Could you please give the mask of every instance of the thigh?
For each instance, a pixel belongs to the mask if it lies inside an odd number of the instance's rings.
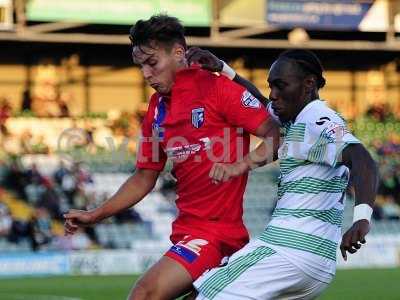
[[[260,299],[261,290],[259,288],[264,286],[265,279],[264,269],[266,260],[276,254],[274,250],[256,241],[252,241],[243,248],[231,256],[227,264],[223,267],[215,268],[204,274],[200,278],[193,283],[199,294],[196,299],[222,299],[226,300],[247,299]]]
[[[303,273],[300,280],[297,280],[297,284],[292,285],[285,291],[280,294],[278,299],[285,300],[308,300],[315,299],[323,293],[329,285],[328,283],[322,282],[307,275]]]
[[[207,270],[219,265],[222,259],[221,248],[220,244],[212,238],[202,237],[201,238],[195,235],[186,235],[182,240],[173,245],[165,255],[183,266],[191,276],[194,281]]]
[[[195,281],[194,285],[199,292],[197,300],[233,300],[258,299],[262,300],[273,299],[313,299],[326,287],[325,283],[314,280],[273,250],[257,240],[251,242],[232,256],[226,266],[220,268],[216,268],[205,274]]]
[[[183,266],[169,257],[163,256],[160,260],[147,271],[138,281],[132,290],[129,299],[144,299],[149,300],[156,299],[160,300],[163,299],[167,300],[176,298],[184,294],[192,289],[192,279],[190,275]]]

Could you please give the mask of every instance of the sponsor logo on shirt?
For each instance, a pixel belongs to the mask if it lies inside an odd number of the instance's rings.
[[[226,256],[222,258],[220,263],[219,266],[220,267],[226,266],[228,264],[229,260],[229,256]]]
[[[191,263],[200,255],[200,250],[201,252],[202,247],[208,244],[208,241],[207,241],[203,239],[190,239],[190,236],[185,236],[183,240],[171,247],[169,251],[170,251],[180,256],[188,262]]]
[[[253,108],[257,109],[261,107],[261,104],[259,100],[252,95],[249,91],[245,90],[242,95],[241,101],[243,106],[247,108]]]
[[[183,145],[166,149],[167,156],[172,159],[181,159],[193,154],[195,154],[201,150],[209,150],[210,148],[211,142],[210,138],[206,137],[199,140],[201,142],[195,144]]]
[[[332,122],[327,126],[326,136],[337,139],[343,138],[349,131],[346,126],[336,123]]]
[[[192,125],[196,128],[200,128],[204,123],[204,118],[205,114],[204,112],[204,108],[195,108],[197,109],[192,109]]]
[[[330,118],[328,117],[322,117],[314,123],[318,124],[316,125],[323,125],[326,121],[330,121]]]

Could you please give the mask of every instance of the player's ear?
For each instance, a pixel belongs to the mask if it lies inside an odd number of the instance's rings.
[[[185,48],[181,45],[177,43],[173,46],[172,52],[173,51],[175,59],[180,62],[184,60],[185,60],[186,54]]]
[[[313,75],[309,75],[305,77],[304,81],[304,85],[306,89],[306,92],[309,93],[315,90],[317,86],[317,80],[315,76]]]

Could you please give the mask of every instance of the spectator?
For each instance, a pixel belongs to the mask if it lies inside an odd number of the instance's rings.
[[[55,172],[53,176],[53,177],[55,181],[58,185],[62,185],[63,177],[69,173],[70,172],[66,167],[64,162],[62,161],[60,161],[60,164],[58,168]]]
[[[9,242],[18,243],[22,240],[26,238],[29,238],[31,230],[30,227],[30,223],[22,220],[18,220],[14,219],[12,223],[11,229],[8,236],[8,240]]]
[[[8,169],[7,170],[4,181],[4,186],[10,189],[16,193],[18,197],[23,199],[27,199],[27,194],[26,196],[25,188],[28,183],[28,180],[27,175],[23,170],[20,164],[20,162],[18,158],[14,159],[13,158]]]
[[[26,174],[30,182],[42,182],[43,178],[43,177],[39,171],[36,164],[37,163],[33,163],[30,168],[26,171]]]
[[[7,136],[8,135],[8,131],[6,127],[6,123],[7,119],[11,116],[12,112],[12,109],[10,104],[7,98],[6,99],[5,97],[0,100],[0,129],[1,133],[3,136]]]
[[[21,133],[19,144],[20,142],[20,147],[22,155],[23,154],[29,154],[33,153],[32,144],[33,146],[33,136],[30,130],[28,128]]]
[[[62,177],[61,188],[63,192],[66,196],[68,200],[69,205],[72,206],[73,206],[74,200],[75,195],[77,191],[77,181],[74,175],[70,172],[68,172]]]
[[[35,205],[36,205],[42,196],[45,190],[44,186],[42,184],[43,180],[43,176],[42,176],[37,168],[36,164],[32,164],[32,167],[25,172],[28,184],[24,187],[26,198],[30,204]]]
[[[29,223],[29,236],[31,243],[32,250],[35,251],[39,250],[42,246],[50,243],[52,239],[53,235],[51,229],[52,229],[51,220],[50,216],[46,208],[40,207],[35,208],[35,213]]]
[[[59,117],[64,118],[66,117],[70,117],[70,111],[68,105],[69,102],[70,104],[73,100],[73,96],[71,93],[67,92],[61,92],[59,89],[56,101],[58,105],[59,113]]]
[[[62,213],[60,207],[60,200],[59,196],[55,190],[53,182],[48,178],[43,178],[43,180],[42,184],[44,188],[44,191],[41,196],[40,199],[37,204],[41,207],[46,208],[49,212],[52,218],[60,220],[62,219]]]
[[[30,91],[30,89],[28,88],[23,91],[22,100],[21,111],[31,111],[32,109],[32,99]]]
[[[367,116],[378,122],[383,122],[387,119],[393,116],[390,109],[387,104],[375,104],[368,109],[366,113]]]
[[[1,203],[0,203],[0,238],[2,237],[6,237],[10,235],[13,220],[9,210],[7,206],[5,204]]]
[[[60,99],[57,102],[59,109],[59,113],[60,111],[59,117],[63,118],[70,117],[70,114],[69,109],[66,102],[64,100]]]

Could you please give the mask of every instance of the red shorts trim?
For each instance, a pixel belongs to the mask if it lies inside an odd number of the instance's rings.
[[[183,239],[171,247],[164,255],[176,261],[184,267],[190,274],[193,280],[195,280],[208,269],[218,266],[221,262],[224,256],[221,249],[220,245],[216,245],[215,243],[208,240],[203,237],[201,238],[194,235],[186,235]]]

